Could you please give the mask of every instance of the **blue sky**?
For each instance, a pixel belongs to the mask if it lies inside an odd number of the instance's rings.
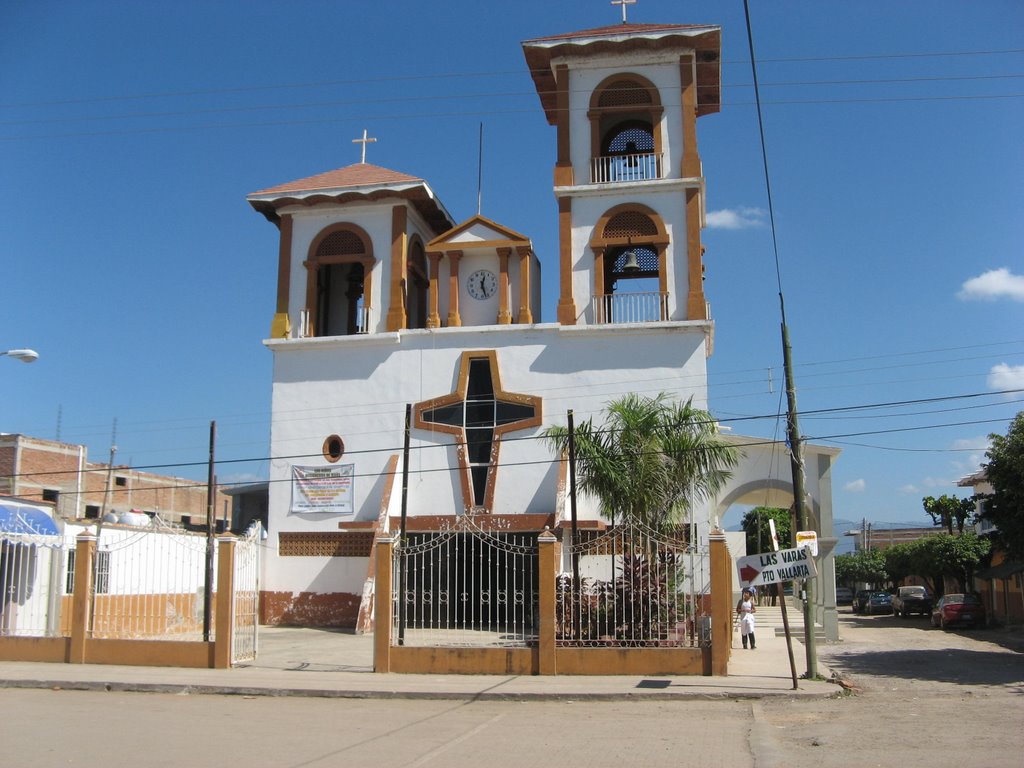
[[[483,214],[531,237],[544,266],[544,320],[555,318],[557,213],[550,187],[555,143],[524,64],[521,40],[616,23],[620,12],[603,0],[490,2],[137,2],[3,2],[0,32],[0,241],[4,294],[0,309],[0,348],[33,347],[42,355],[32,366],[0,359],[0,430],[87,444],[94,461],[106,459],[116,417],[118,461],[204,478],[209,420],[217,421],[220,480],[262,479],[268,450],[271,355],[263,346],[274,308],[277,231],[244,202],[248,192],[359,161],[358,134],[370,130],[369,162],[426,178],[458,221],[475,213],[479,123],[485,123]],[[782,276],[805,436],[843,449],[833,475],[835,517],[845,521],[922,521],[921,496],[956,492],[955,479],[977,467],[989,432],[1004,432],[1024,396],[993,393],[1024,388],[1024,273],[1020,127],[1024,122],[1024,6],[1018,2],[751,2]],[[775,419],[728,421],[775,414],[783,407],[779,303],[741,2],[642,0],[630,9],[630,21],[723,25],[723,109],[697,124],[709,195],[706,288],[718,329],[709,375],[711,409],[738,433],[776,435]]]

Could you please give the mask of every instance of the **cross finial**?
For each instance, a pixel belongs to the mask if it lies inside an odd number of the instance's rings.
[[[364,129],[362,136],[363,137],[352,140],[353,143],[359,143],[362,145],[361,150],[361,163],[366,164],[366,145],[369,143],[374,143],[378,140],[375,138],[368,138],[368,133],[366,129]]]
[[[636,4],[637,0],[611,0],[610,4],[614,6],[615,5],[621,6],[622,16],[622,23],[628,23],[627,16],[627,6],[630,5]]]

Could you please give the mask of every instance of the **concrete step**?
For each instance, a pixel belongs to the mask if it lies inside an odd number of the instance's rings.
[[[785,636],[785,630],[781,606],[773,606],[763,605],[757,607],[756,613],[757,631],[773,631],[778,636]],[[804,618],[802,610],[788,606],[787,614],[791,635],[799,639],[804,636]],[[815,631],[815,639],[825,640],[824,628],[816,624]]]

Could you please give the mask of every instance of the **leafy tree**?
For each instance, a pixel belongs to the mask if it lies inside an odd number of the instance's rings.
[[[758,506],[748,511],[741,520],[741,527],[746,535],[746,546],[748,554],[766,552],[772,550],[770,525],[768,520],[774,520],[780,548],[790,548],[792,540],[791,514],[789,510],[773,507]]]
[[[910,542],[896,544],[881,551],[887,571],[894,587],[899,585],[912,575],[924,580],[932,593],[938,596],[944,593],[944,584],[946,577],[953,578],[965,591],[971,582],[974,569],[989,550],[990,542],[970,531],[962,535],[938,534]]]
[[[739,457],[738,450],[721,439],[711,414],[692,406],[692,401],[681,403],[662,393],[655,397],[628,394],[608,404],[605,423],[596,427],[591,419],[575,425],[576,472],[580,491],[599,500],[602,515],[612,520],[635,520],[660,531],[670,531],[684,519],[691,505],[711,497],[723,487]],[[551,427],[545,431],[545,437],[558,451],[567,451],[569,432],[565,427]]]
[[[958,581],[962,590],[968,591],[973,582],[973,574],[979,564],[991,549],[991,542],[986,538],[980,537],[972,532],[967,532],[962,535],[950,537],[944,536],[938,537],[937,547],[940,560],[943,564],[943,575],[953,576]]]
[[[992,536],[1010,559],[1024,559],[1024,410],[1012,421],[1005,436],[997,434],[990,434],[991,446],[986,453],[988,462],[983,464],[987,478],[993,489],[992,493],[982,497],[984,502],[981,517],[993,523],[998,530]]]
[[[885,558],[882,550],[868,549],[849,554],[835,556],[835,562],[836,582],[850,587],[856,583],[866,583],[874,585],[884,584],[890,579],[885,566]]]
[[[953,527],[955,523],[958,533],[963,533],[966,520],[972,515],[975,509],[975,501],[973,497],[963,499],[945,494],[937,499],[931,496],[924,497],[922,501],[925,512],[931,517],[934,525],[946,527],[948,534],[953,534]]]
[[[919,565],[914,548],[915,542],[905,542],[890,546],[881,551],[884,559],[885,569],[891,583],[894,587],[909,577],[918,574]]]
[[[946,576],[954,579],[959,585],[961,590],[968,590],[973,572],[980,561],[989,551],[990,543],[987,539],[981,538],[972,532],[957,536],[942,534],[930,536],[913,543],[916,553],[918,575],[927,580],[934,595],[944,594],[944,584]]]

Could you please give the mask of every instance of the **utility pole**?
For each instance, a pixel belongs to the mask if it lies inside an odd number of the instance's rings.
[[[787,432],[790,445],[790,451],[795,513],[800,530],[810,530],[810,523],[805,500],[805,474],[802,443],[799,427],[795,385],[792,367],[791,348],[782,294],[779,294],[782,311],[782,323],[781,328],[783,347],[785,379],[787,398]],[[814,579],[804,579],[804,630],[807,671],[806,678],[812,679],[817,677],[816,651],[816,643],[814,621]]]
[[[206,517],[206,549],[204,595],[203,624],[203,642],[209,642],[212,625],[212,608],[214,569],[215,491],[215,477],[214,473],[215,457],[216,422],[210,421],[209,444],[208,479]]]
[[[576,465],[574,415],[573,410],[569,409],[567,413],[568,434],[569,486],[572,543],[573,591],[574,596],[580,595],[581,582],[579,568],[579,557],[578,548],[579,544],[576,497]],[[581,622],[574,618],[576,640],[581,640]]]
[[[93,564],[93,571],[92,590],[89,597],[90,603],[90,616],[95,617],[96,600],[100,557],[100,549],[102,542],[102,529],[112,491],[111,486],[114,468],[114,462],[117,450],[116,440],[117,426],[116,416],[113,420],[111,444],[103,502],[96,528],[96,546]]]
[[[407,559],[403,550],[406,544],[407,528],[408,478],[411,436],[412,406],[410,402],[406,407],[404,423],[404,432],[402,470],[402,486],[400,516],[399,557],[399,594],[401,598],[398,605],[398,645],[404,645],[406,622],[405,598],[407,587]]]

